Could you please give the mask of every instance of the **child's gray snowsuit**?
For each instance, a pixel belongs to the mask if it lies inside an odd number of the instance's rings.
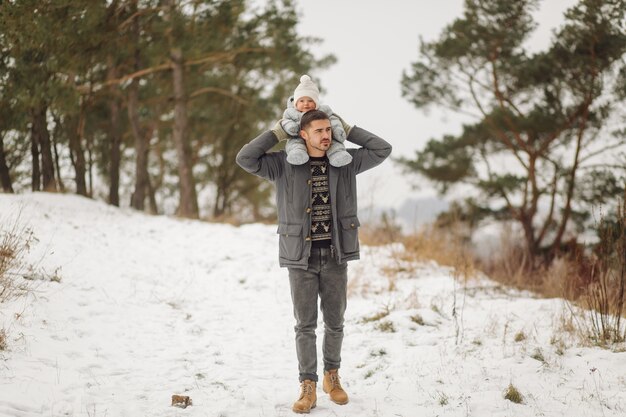
[[[285,150],[287,154],[286,160],[293,165],[301,165],[307,162],[309,158],[304,140],[299,137],[300,127],[300,123],[303,113],[297,110],[294,105],[294,98],[292,95],[287,102],[287,108],[284,112],[281,124],[286,133],[292,137],[287,140]],[[319,105],[318,109],[322,111],[328,115],[331,123],[332,137],[331,145],[326,154],[331,165],[337,167],[345,166],[352,161],[351,155],[347,152],[343,142],[346,140],[346,134],[340,119],[334,114],[328,105]]]

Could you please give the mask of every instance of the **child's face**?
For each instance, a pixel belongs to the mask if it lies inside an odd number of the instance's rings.
[[[312,110],[316,108],[316,103],[311,97],[305,96],[298,99],[295,104],[295,108],[299,111],[302,112],[306,112],[310,110]]]

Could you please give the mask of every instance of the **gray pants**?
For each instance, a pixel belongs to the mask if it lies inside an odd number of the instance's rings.
[[[336,369],[340,367],[343,333],[344,313],[346,308],[347,264],[337,264],[329,248],[312,248],[310,257],[308,270],[289,268],[289,274],[294,314],[296,321],[295,331],[296,348],[299,367],[299,381],[309,380],[318,381],[317,370],[316,330],[318,314],[318,294],[321,301],[321,310],[323,314],[324,326],[323,354],[324,364],[324,370]]]

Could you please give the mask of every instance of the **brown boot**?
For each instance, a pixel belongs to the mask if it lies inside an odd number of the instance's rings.
[[[343,405],[348,403],[348,396],[341,386],[339,379],[338,370],[334,368],[334,370],[325,371],[324,375],[323,384],[323,388],[324,392],[329,394],[331,401],[339,405]]]
[[[301,383],[301,393],[299,398],[294,404],[292,410],[297,413],[309,413],[311,409],[316,407],[316,381],[306,380]]]

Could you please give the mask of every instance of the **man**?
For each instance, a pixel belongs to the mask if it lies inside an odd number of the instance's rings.
[[[317,325],[317,301],[319,295],[325,328],[323,344],[324,376],[323,389],[336,404],[347,404],[348,398],[339,381],[338,370],[340,366],[347,282],[347,261],[359,258],[356,175],[383,162],[391,153],[391,144],[357,126],[351,127],[342,121],[349,141],[361,146],[357,149],[348,149],[352,157],[352,162],[340,168],[329,165],[326,153],[332,142],[331,123],[325,112],[311,109],[302,116],[300,136],[304,139],[310,161],[301,165],[287,164],[285,151],[267,153],[278,141],[289,138],[279,123],[244,146],[237,156],[237,162],[245,171],[275,182],[278,214],[279,252],[279,266],[288,268],[295,319],[296,347],[301,387],[300,397],[293,405],[293,412],[307,413],[316,406],[317,358],[315,329]]]

